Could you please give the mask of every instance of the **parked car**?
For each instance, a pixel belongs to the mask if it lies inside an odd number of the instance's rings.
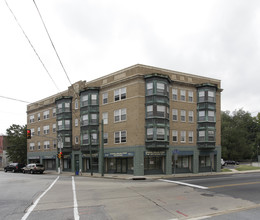
[[[29,164],[25,167],[23,167],[23,173],[28,173],[32,174],[37,173],[41,173],[41,174],[43,173],[45,169],[43,165],[42,164],[34,163],[30,163],[32,164]]]
[[[239,162],[237,161],[231,160],[227,160],[225,161],[228,166],[229,164],[232,165],[239,165]]]
[[[5,172],[10,171],[14,173],[15,172],[21,172],[23,167],[25,166],[24,164],[20,163],[11,163],[5,167],[4,166],[4,170]]]
[[[221,157],[221,165],[222,167],[226,165],[226,163]]]

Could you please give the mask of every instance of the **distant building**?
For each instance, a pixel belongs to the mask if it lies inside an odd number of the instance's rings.
[[[210,172],[208,171],[218,172],[221,168],[221,146],[220,119],[221,111],[220,107],[221,89],[220,80],[189,74],[138,64],[89,82],[83,81],[76,82],[65,91],[31,104],[27,106],[27,128],[32,130],[32,138],[27,142],[28,152],[28,162],[40,162],[44,164],[46,169],[57,169],[59,161],[57,157],[58,149],[58,139],[62,140],[63,146],[63,170],[73,172],[80,169],[84,172],[90,172],[92,158],[92,171],[101,172],[102,155],[100,152],[102,144],[101,133],[102,129],[101,122],[104,122],[103,131],[104,153],[104,173],[127,173],[136,175],[186,173]]]

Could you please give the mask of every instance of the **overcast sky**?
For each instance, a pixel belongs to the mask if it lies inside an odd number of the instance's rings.
[[[222,81],[222,101],[221,106],[223,111],[228,110],[233,111],[241,108],[255,115],[260,111],[260,0],[254,0],[128,0],[35,0],[50,35],[72,83],[82,80],[89,81],[133,65],[138,63],[188,73],[219,79]],[[5,0],[11,9],[58,87],[56,87],[37,57],[7,6],[4,0],[0,0],[0,26],[1,30],[0,39],[0,96],[8,97],[29,102],[34,102],[67,89],[70,84],[55,54],[35,6],[33,0]],[[5,134],[7,129],[13,124],[26,125],[26,103],[10,100],[0,97],[0,133]]]

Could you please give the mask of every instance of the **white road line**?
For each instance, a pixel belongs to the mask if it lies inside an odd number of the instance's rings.
[[[59,179],[59,175],[48,188],[41,194],[38,198],[30,207],[27,212],[22,218],[21,220],[26,220],[31,213],[34,209],[40,200],[53,186],[57,181]]]
[[[78,207],[76,193],[76,189],[73,175],[72,177],[72,187],[73,193],[74,207],[74,218],[75,220],[79,220],[80,219],[78,211]]]
[[[201,186],[192,184],[184,183],[185,182],[174,181],[162,179],[158,179],[161,181],[172,183],[179,184],[179,185],[183,185],[195,188],[204,189],[208,189],[208,187]]]

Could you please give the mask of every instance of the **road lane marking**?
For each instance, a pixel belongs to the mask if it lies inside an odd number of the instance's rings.
[[[260,184],[260,181],[256,182],[250,182],[244,183],[230,184],[223,185],[211,186],[207,187],[210,189],[218,188],[229,187],[236,186],[249,185],[256,184]]]
[[[72,175],[72,186],[73,194],[74,206],[73,211],[74,209],[74,218],[75,220],[79,220],[80,219],[78,210],[78,206],[76,194],[76,190],[74,178]]]
[[[195,188],[204,189],[210,189],[207,187],[201,186],[192,184],[184,183],[186,182],[174,181],[162,179],[158,179],[161,181],[172,183],[179,184],[179,185],[183,185]]]
[[[29,208],[26,213],[22,218],[21,220],[26,220],[31,213],[34,209],[40,200],[53,186],[57,181],[59,179],[59,175],[48,188],[41,194],[38,198]]]

